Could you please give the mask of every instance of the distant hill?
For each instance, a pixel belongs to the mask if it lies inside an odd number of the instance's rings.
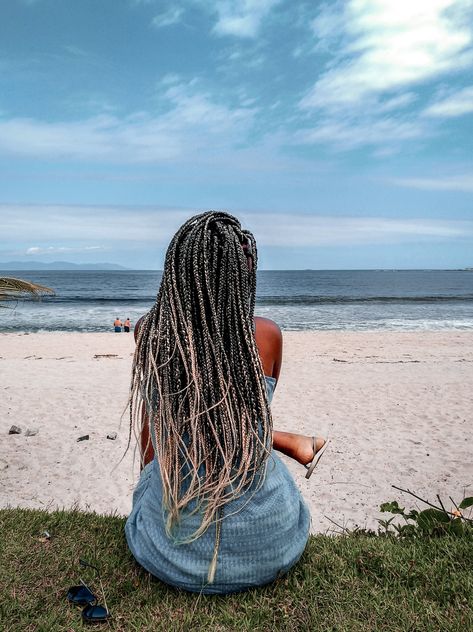
[[[82,264],[78,264],[62,261],[47,263],[37,261],[21,262],[13,262],[0,262],[0,271],[31,271],[33,270],[38,271],[42,270],[46,271],[51,270],[126,270],[130,269],[117,264],[111,263]]]

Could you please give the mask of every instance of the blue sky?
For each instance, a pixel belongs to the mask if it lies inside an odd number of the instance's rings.
[[[258,239],[261,268],[452,268],[473,266],[473,0],[352,0],[324,2],[291,0],[179,0],[169,3],[158,0],[11,0],[0,5],[0,261],[34,261],[113,262],[136,268],[161,268],[166,244],[179,225],[194,212],[223,208],[237,215]]]

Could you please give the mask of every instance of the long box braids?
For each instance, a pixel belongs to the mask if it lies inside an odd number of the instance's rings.
[[[249,490],[256,490],[263,482],[272,440],[272,420],[267,398],[263,371],[254,336],[257,255],[255,239],[251,233],[242,229],[238,220],[227,212],[211,211],[192,217],[176,233],[167,250],[162,279],[155,305],[142,321],[133,362],[130,402],[130,430],[141,431],[143,402],[148,413],[163,484],[163,499],[167,533],[179,540],[176,528],[187,513],[201,512],[202,520],[200,526],[187,541],[200,537],[211,524],[216,524],[219,538],[219,523],[225,516],[224,506]],[[252,255],[253,265],[248,267],[247,252]]]

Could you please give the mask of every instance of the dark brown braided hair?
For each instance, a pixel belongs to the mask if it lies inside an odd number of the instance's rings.
[[[202,523],[191,539],[198,538],[212,523],[221,520],[224,506],[250,488],[256,489],[262,484],[271,447],[272,420],[267,398],[263,371],[254,336],[257,253],[253,234],[242,229],[238,220],[227,212],[211,211],[190,218],[177,232],[168,247],[161,283],[155,304],[142,321],[133,362],[130,405],[131,425],[139,435],[142,427],[141,401],[145,403],[162,478],[164,508],[167,515],[166,528],[169,535],[184,510],[202,512]],[[248,257],[252,257],[253,265],[248,265]]]

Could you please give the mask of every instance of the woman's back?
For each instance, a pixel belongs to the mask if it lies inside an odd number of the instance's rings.
[[[126,523],[126,535],[129,547],[137,561],[152,574],[170,584],[190,591],[208,593],[226,593],[238,591],[270,582],[289,570],[302,554],[307,541],[310,523],[310,515],[294,482],[285,465],[273,451],[269,459],[264,483],[256,491],[251,489],[225,506],[221,526],[217,565],[213,584],[208,584],[207,578],[214,551],[216,532],[212,526],[198,539],[185,544],[179,544],[169,538],[166,532],[162,504],[162,482],[158,463],[155,458],[145,467],[133,497],[133,509]],[[198,528],[200,519],[197,513],[192,516],[184,516],[176,531],[177,540],[186,539]],[[266,377],[268,400],[272,399],[276,382],[274,378]]]

